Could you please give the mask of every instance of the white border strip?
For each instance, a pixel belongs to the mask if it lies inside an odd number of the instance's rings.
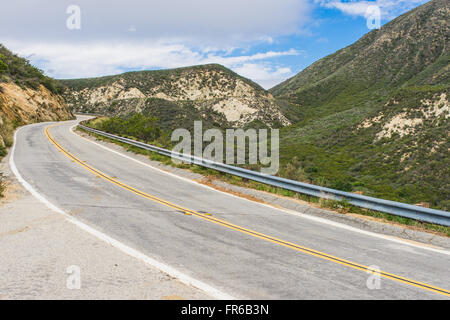
[[[415,243],[392,236],[386,235],[364,230],[341,223],[324,218],[314,216],[288,209],[276,207],[269,204],[258,202],[216,189],[193,180],[163,170],[146,163],[100,144],[75,133],[73,130],[77,125],[70,127],[70,132],[75,135],[101,148],[147,167],[160,172],[190,183],[192,183],[207,189],[213,190],[232,197],[238,198],[242,200],[247,201],[286,213],[300,217],[309,220],[329,225],[335,227],[365,235],[401,244],[450,256],[450,251],[444,249],[434,248],[425,244]]]
[[[12,171],[22,185],[37,199],[44,204],[50,209],[62,215],[70,222],[99,239],[127,254],[149,265],[158,269],[185,284],[199,289],[217,299],[224,300],[235,300],[235,298],[205,283],[195,279],[177,270],[170,266],[157,261],[109,236],[99,231],[76,219],[72,216],[60,209],[50,202],[33,188],[20,174],[14,162],[14,156],[17,143],[17,133],[23,128],[19,128],[14,135],[14,143],[11,152],[9,162]]]

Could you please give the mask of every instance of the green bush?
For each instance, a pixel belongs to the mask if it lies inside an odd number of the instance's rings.
[[[107,118],[97,122],[93,126],[100,130],[119,135],[132,137],[147,143],[157,141],[161,136],[161,130],[157,123],[157,118],[140,114],[135,114],[125,119],[118,117]]]
[[[4,191],[6,188],[6,187],[3,175],[4,174],[0,173],[0,198],[4,197]]]
[[[6,148],[2,146],[0,146],[0,160],[3,156],[4,158],[7,154]]]
[[[0,81],[12,81],[18,85],[24,87],[28,87],[36,90],[41,85],[42,85],[52,92],[58,94],[62,92],[62,85],[55,80],[45,76],[41,70],[31,65],[29,61],[14,54],[8,50],[2,45],[0,43],[0,74],[1,76]]]
[[[349,192],[351,192],[353,189],[353,187],[351,183],[343,181],[337,180],[339,181],[335,181],[330,187],[333,189]]]
[[[290,179],[292,180],[303,181],[307,180],[307,178],[301,166],[301,164],[297,157],[293,157],[291,161],[282,167],[279,175],[284,178]]]
[[[4,56],[0,54],[0,73],[2,73],[8,70],[8,65],[4,62],[3,62],[2,58],[3,60]]]

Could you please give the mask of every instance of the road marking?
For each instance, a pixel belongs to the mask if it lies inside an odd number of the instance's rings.
[[[158,168],[117,151],[100,144],[75,133],[72,129],[78,125],[75,125],[70,128],[70,132],[74,135],[82,139],[103,149],[135,162],[159,172],[210,190],[235,198],[282,212],[288,214],[297,216],[301,218],[336,227],[353,232],[385,240],[396,243],[446,255],[450,255],[450,251],[446,250],[426,244],[396,237],[388,235],[375,233],[370,231],[364,230],[331,220],[315,216],[284,208],[277,207],[267,203],[258,202],[223,191],[219,190],[198,182],[178,175]]]
[[[226,300],[236,300],[233,296],[227,294],[201,281],[195,279],[179,271],[168,265],[162,263],[154,259],[135,249],[128,246],[76,219],[53,204],[38,192],[22,177],[15,164],[14,160],[14,156],[17,143],[17,134],[23,128],[19,128],[14,135],[14,143],[10,155],[9,164],[12,171],[22,185],[37,199],[44,204],[50,209],[64,216],[66,220],[77,226],[81,229],[125,253],[130,256],[135,258],[167,274],[185,284],[185,285],[194,287],[204,292],[217,299]]]
[[[53,139],[48,130],[57,124],[45,127],[45,134],[52,144],[70,159],[76,162],[92,173],[99,176],[103,179],[131,192],[166,206],[192,215],[202,219],[251,236],[293,249],[322,259],[330,261],[358,270],[365,272],[371,268],[348,260],[340,258],[312,249],[302,246],[251,230],[231,223],[224,220],[191,210],[165,200],[156,197],[134,188],[123,183],[86,164],[67,151]],[[382,271],[377,272],[382,277],[440,294],[450,296],[450,291],[448,290],[410,279]]]

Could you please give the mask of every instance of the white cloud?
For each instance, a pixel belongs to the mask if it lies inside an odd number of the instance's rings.
[[[337,9],[341,11],[346,14],[356,16],[361,16],[365,17],[367,8],[370,6],[377,5],[381,10],[383,20],[384,19],[390,20],[430,0],[377,0],[373,1],[359,0],[349,0],[345,1],[341,0],[313,0],[318,4],[324,7],[329,8]]]
[[[275,37],[299,32],[306,23],[312,6],[310,0],[226,0],[153,0],[149,1],[135,0],[57,0],[16,0],[2,2],[2,15],[0,22],[0,39],[7,36],[22,39],[63,40],[67,41],[88,40],[124,39],[130,35],[126,31],[132,26],[136,29],[135,36],[140,39],[183,38],[201,45],[230,45],[238,43],[245,43],[265,39],[269,41]],[[69,16],[66,12],[67,7],[74,4],[79,5],[81,12],[81,31],[71,31],[66,28],[66,21]]]
[[[324,44],[329,42],[328,38],[323,37],[319,37],[321,38],[317,38],[315,41],[318,43],[320,43]]]
[[[38,42],[26,43],[19,41],[11,40],[4,43],[10,48],[22,56],[29,57],[51,76],[57,78],[70,78],[93,77],[116,74],[131,70],[170,68],[212,63],[218,63],[230,68],[236,72],[259,83],[265,88],[269,88],[293,75],[289,68],[272,65],[271,59],[278,57],[299,55],[301,52],[292,49],[285,51],[270,51],[248,55],[229,56],[220,51],[215,51],[208,47],[205,51],[189,48],[183,44],[166,41],[150,42],[123,41],[113,42],[98,42],[74,44],[62,42],[42,43]]]
[[[62,78],[93,77],[119,73],[132,70],[170,68],[208,63],[220,63],[268,87],[277,79],[290,75],[284,67],[273,64],[276,58],[299,54],[296,50],[274,51],[268,49],[256,54],[250,54],[256,44],[270,46],[276,42],[277,37],[299,33],[308,22],[312,4],[311,0],[188,0],[153,0],[149,1],[135,0],[15,0],[2,3],[2,18],[0,22],[0,42],[15,52],[26,57],[52,77]],[[69,16],[66,12],[67,7],[72,4],[79,5],[81,14],[81,30],[69,30],[66,26],[66,21]]]
[[[258,83],[266,89],[272,88],[272,87],[293,76],[294,74],[289,67],[285,67],[273,66],[268,64],[260,63],[245,63],[233,69],[233,70],[243,76],[249,78]]]

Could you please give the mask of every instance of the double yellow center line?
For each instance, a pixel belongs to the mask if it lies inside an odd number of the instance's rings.
[[[289,242],[242,227],[212,216],[207,213],[202,213],[195,211],[156,197],[127,185],[86,164],[67,151],[60,145],[56,142],[49,132],[49,129],[57,125],[56,124],[46,128],[45,133],[50,142],[66,156],[86,169],[97,176],[119,187],[134,193],[138,195],[163,205],[218,225],[270,242],[299,251],[303,253],[346,266],[360,271],[376,273],[382,277],[430,291],[448,296],[450,296],[450,291],[437,287],[382,271],[378,270],[373,270],[367,266],[362,265],[351,261],[340,258],[312,249]]]

